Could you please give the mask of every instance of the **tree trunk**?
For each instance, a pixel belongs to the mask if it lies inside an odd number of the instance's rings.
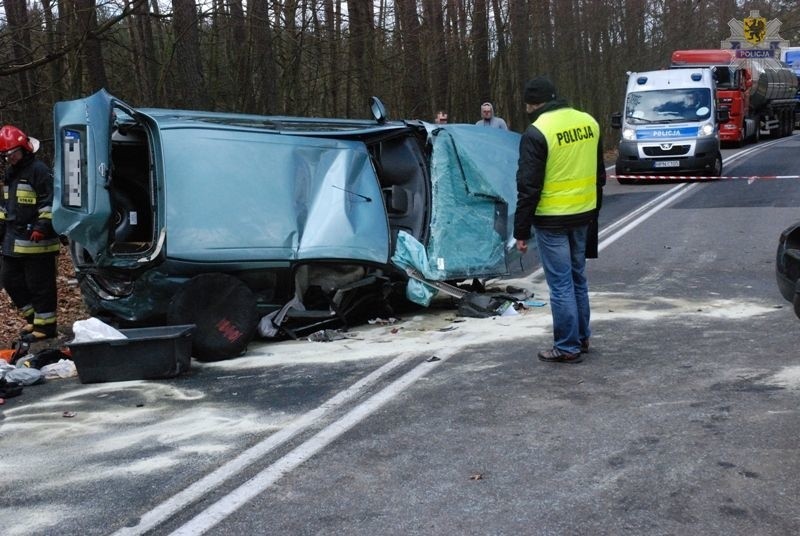
[[[400,78],[403,82],[403,117],[413,117],[428,116],[428,107],[424,97],[426,92],[423,86],[425,69],[420,54],[420,24],[417,16],[415,0],[396,0],[400,25],[400,40],[402,48],[403,68]]]
[[[349,69],[350,75],[347,80],[347,84],[354,87],[353,98],[357,106],[354,110],[359,111],[366,108],[369,96],[369,89],[372,82],[372,68],[371,64],[373,27],[372,20],[372,4],[366,0],[347,0],[348,11],[350,19],[350,28],[349,41],[350,46]],[[349,98],[345,110],[346,115],[351,116],[353,103]]]
[[[79,31],[85,40],[81,53],[83,57],[86,70],[86,85],[85,90],[92,94],[108,85],[102,54],[101,42],[96,34],[97,28],[97,21],[95,0],[76,0]]]
[[[169,89],[171,104],[176,106],[200,109],[208,105],[210,100],[208,95],[200,53],[199,27],[199,19],[196,5],[193,0],[173,0],[173,21],[172,25],[173,35],[174,60],[171,65],[175,72],[175,82]]]
[[[428,83],[431,88],[431,98],[428,109],[431,119],[437,110],[449,110],[450,106],[448,91],[449,85],[449,67],[448,52],[445,42],[445,31],[442,4],[440,0],[424,0],[423,7],[426,22],[422,30],[422,43],[429,43],[428,52]]]
[[[250,45],[250,72],[253,97],[253,112],[268,114],[276,113],[280,108],[277,86],[278,75],[273,45],[273,34],[270,24],[268,5],[268,0],[250,0],[248,7],[248,41]]]
[[[479,100],[476,105],[477,109],[481,103],[492,99],[491,81],[489,67],[488,19],[488,14],[486,0],[475,0],[472,21],[472,35],[475,78],[477,90],[477,96]],[[480,113],[475,113],[476,119]]]

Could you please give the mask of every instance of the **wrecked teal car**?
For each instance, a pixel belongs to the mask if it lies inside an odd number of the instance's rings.
[[[219,289],[239,288],[234,308],[254,311],[238,329],[246,340],[252,337],[255,319],[280,312],[274,324],[316,326],[347,322],[348,311],[371,309],[405,295],[409,265],[432,280],[449,281],[507,275],[515,253],[512,238],[519,134],[469,125],[436,125],[420,121],[389,121],[379,99],[371,100],[372,119],[364,120],[264,116],[165,109],[136,109],[101,90],[90,97],[55,104],[55,198],[52,223],[67,238],[85,304],[93,315],[121,325],[154,325],[198,319],[170,317],[174,311],[199,308],[187,296],[228,303],[232,298]],[[226,278],[206,287],[192,281],[209,281],[208,273]],[[399,256],[396,247],[401,240],[410,256]]]

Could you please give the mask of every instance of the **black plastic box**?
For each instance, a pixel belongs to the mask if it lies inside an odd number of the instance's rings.
[[[123,339],[73,343],[68,343],[81,383],[89,383],[172,378],[190,369],[193,324],[183,325],[128,329],[119,330],[128,338]]]

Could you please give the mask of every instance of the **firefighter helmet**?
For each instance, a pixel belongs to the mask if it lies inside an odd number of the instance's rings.
[[[34,153],[39,150],[40,142],[36,139],[28,136],[17,127],[10,125],[5,125],[0,130],[0,153],[5,153],[17,148],[21,148],[29,152]]]

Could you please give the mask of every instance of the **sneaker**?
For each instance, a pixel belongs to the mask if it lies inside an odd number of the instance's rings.
[[[588,353],[590,347],[589,340],[588,338],[586,339],[582,339],[580,342],[580,353]]]
[[[537,354],[539,359],[546,362],[569,363],[580,363],[583,359],[580,353],[569,353],[561,351],[555,348],[552,349],[541,351]]]

